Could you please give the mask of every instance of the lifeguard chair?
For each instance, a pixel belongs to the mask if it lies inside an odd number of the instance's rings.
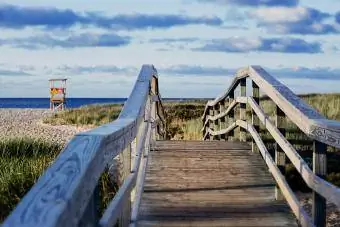
[[[64,110],[66,107],[66,83],[67,79],[51,79],[49,80],[50,88],[50,109],[54,111],[59,110]]]

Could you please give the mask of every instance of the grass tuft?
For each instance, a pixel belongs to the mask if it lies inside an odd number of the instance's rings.
[[[78,108],[72,109],[68,109],[64,111],[56,113],[49,117],[44,119],[43,122],[47,124],[56,125],[75,125],[80,126],[84,125],[93,126],[98,126],[103,124],[108,123],[114,120],[118,117],[120,112],[122,108],[122,104],[111,104],[107,105],[90,105]]]

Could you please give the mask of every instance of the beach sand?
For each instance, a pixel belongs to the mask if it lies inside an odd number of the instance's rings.
[[[41,138],[48,141],[55,142],[62,145],[66,144],[76,133],[89,130],[91,128],[62,125],[63,126],[54,126],[43,124],[42,120],[52,114],[51,110],[45,109],[0,109],[0,137],[21,137],[23,136],[33,138]]]

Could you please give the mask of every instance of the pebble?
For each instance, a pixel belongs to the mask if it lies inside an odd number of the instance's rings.
[[[80,132],[86,131],[90,129],[89,127],[79,127],[66,125],[54,126],[43,123],[43,119],[51,115],[53,112],[47,109],[0,109],[0,138],[17,137],[23,137],[38,138],[63,145],[64,145],[76,134]]]

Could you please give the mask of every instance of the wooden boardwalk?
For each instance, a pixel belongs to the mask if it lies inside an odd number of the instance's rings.
[[[259,153],[252,153],[250,148],[246,143],[218,141],[157,141],[155,147],[150,151],[144,190],[142,197],[138,226],[297,226],[297,222],[285,201],[275,201],[274,181]]]

